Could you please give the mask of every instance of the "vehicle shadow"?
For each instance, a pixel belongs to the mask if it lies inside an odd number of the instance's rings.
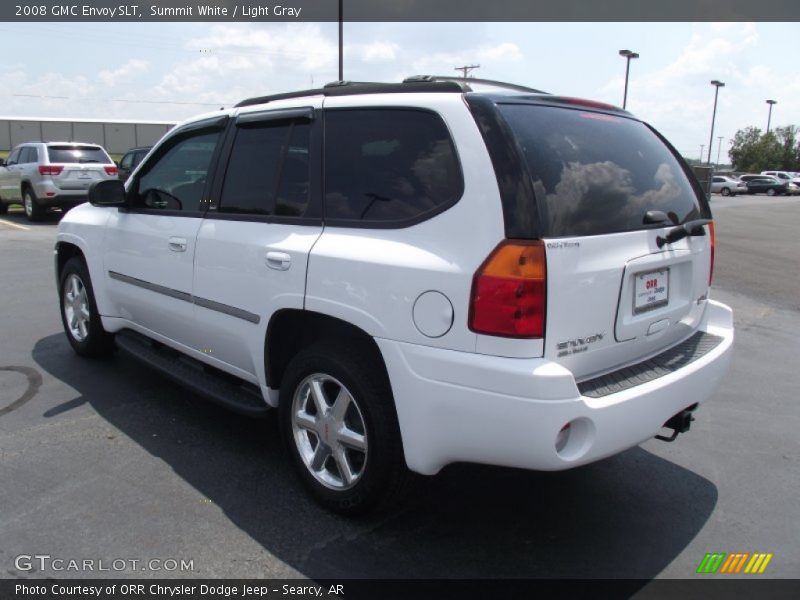
[[[74,358],[63,334],[39,340],[33,350],[33,358],[43,370],[80,392],[80,397],[47,409],[43,416],[53,418],[84,403],[152,455],[166,462],[176,474],[217,505],[231,521],[278,558],[309,578],[620,578],[651,579],[661,572],[692,540],[710,516],[717,502],[717,489],[709,480],[638,448],[593,465],[562,473],[541,473],[472,465],[453,465],[434,478],[426,478],[420,490],[404,508],[387,516],[349,521],[320,509],[307,497],[292,471],[279,439],[276,419],[251,420],[228,412],[199,399],[122,354],[101,363]]]

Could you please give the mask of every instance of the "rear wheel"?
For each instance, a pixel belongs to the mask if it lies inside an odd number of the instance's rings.
[[[26,216],[29,221],[34,222],[42,220],[46,212],[44,208],[39,205],[34,192],[30,187],[26,187],[23,193],[23,205]]]
[[[721,195],[724,196],[729,196],[731,195],[731,191],[729,188],[725,187],[724,186],[721,190]]]
[[[77,354],[90,357],[110,355],[114,350],[113,335],[104,330],[97,307],[88,270],[83,260],[77,256],[68,260],[60,275],[60,301],[62,322],[69,342]]]
[[[774,196],[776,193],[774,189],[771,188],[767,190],[767,195],[770,196]]]
[[[279,409],[282,434],[293,463],[305,486],[322,505],[336,512],[349,515],[360,514],[398,500],[412,479],[404,461],[400,433],[390,387],[382,363],[367,349],[321,341],[300,352],[291,362],[284,376],[281,388]]]

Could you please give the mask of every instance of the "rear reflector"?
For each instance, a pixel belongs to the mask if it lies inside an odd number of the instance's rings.
[[[499,244],[474,275],[470,307],[469,328],[476,333],[515,338],[542,338],[544,334],[546,302],[546,258],[544,244],[540,241],[507,240]]]
[[[712,284],[714,271],[715,253],[715,245],[716,241],[715,230],[715,225],[713,221],[707,226],[709,227],[710,245],[710,265],[709,282],[709,286]]]
[[[118,168],[115,166],[105,166],[104,168],[105,172],[109,175],[117,175],[118,173]]]
[[[40,165],[38,168],[39,173],[42,175],[59,175],[63,171],[64,167],[63,165]]]

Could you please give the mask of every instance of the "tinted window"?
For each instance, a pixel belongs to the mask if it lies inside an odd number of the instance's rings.
[[[147,154],[149,150],[143,150],[145,151],[141,151],[137,152],[133,155],[132,168],[135,168],[142,160]]]
[[[516,136],[528,166],[544,223],[545,235],[554,236],[593,235],[642,229],[646,211],[655,210],[666,212],[677,223],[701,217],[702,211],[694,191],[679,162],[665,144],[645,124],[631,119],[586,111],[543,106],[503,104],[498,106]]]
[[[95,146],[48,146],[47,149],[50,163],[113,163],[102,148]]]
[[[717,176],[713,177],[713,182],[720,183],[722,183],[726,181],[723,177],[715,177]]]
[[[327,111],[325,125],[326,215],[328,219],[381,222],[399,222],[413,219],[456,201],[462,193],[462,176],[451,138],[441,118],[432,113],[414,110],[384,109]]]
[[[21,151],[19,159],[19,164],[25,164],[30,163],[34,161],[32,154],[32,147],[24,147]]]
[[[157,154],[145,167],[134,187],[137,191],[133,202],[137,206],[154,209],[193,211],[199,211],[205,185],[213,154],[221,133],[217,131],[210,133],[199,132],[182,138]]]
[[[120,161],[119,166],[122,168],[130,170],[133,166],[133,161],[134,153],[126,153]]]
[[[309,177],[309,144],[310,126],[306,123],[283,122],[263,122],[238,128],[227,169],[220,203],[219,212],[250,214],[298,216],[303,214],[308,203]]]
[[[11,154],[8,156],[7,163],[8,165],[18,164],[19,160],[19,156],[22,149],[18,148],[13,150]]]

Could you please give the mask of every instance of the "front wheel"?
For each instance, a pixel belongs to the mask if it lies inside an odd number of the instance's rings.
[[[300,352],[290,363],[282,381],[279,408],[282,434],[293,463],[305,486],[322,505],[338,513],[349,515],[361,514],[399,499],[410,483],[411,475],[405,464],[400,433],[390,387],[383,366],[369,349],[322,341]]]
[[[104,330],[97,307],[88,270],[83,260],[77,256],[68,260],[60,275],[60,302],[62,322],[68,340],[76,353],[83,356],[96,357],[108,355],[113,352],[113,335]]]

